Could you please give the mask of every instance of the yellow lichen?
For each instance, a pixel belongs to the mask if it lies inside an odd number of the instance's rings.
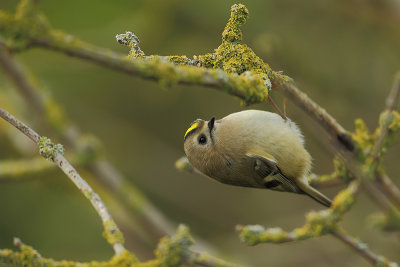
[[[112,258],[107,264],[107,266],[113,267],[126,266],[137,266],[139,265],[139,261],[136,257],[136,256],[126,250],[125,250],[119,255],[117,255]]]
[[[359,158],[359,159],[363,160],[368,156],[370,155],[375,139],[370,133],[365,123],[362,119],[359,118],[355,120],[355,130],[351,135],[352,138],[354,142],[356,152]]]
[[[354,194],[353,196],[354,192],[350,189],[348,188],[344,188],[346,189],[341,190],[335,197],[333,201],[331,209],[334,211],[339,213],[342,214],[348,210],[354,202],[355,201]]]
[[[177,232],[173,237],[164,237],[161,239],[155,252],[156,257],[159,262],[159,266],[163,266],[167,267],[174,266],[181,266],[181,264],[188,255],[188,249],[194,242],[190,235],[188,227],[183,225],[179,225]]]
[[[109,244],[113,244],[117,242],[121,243],[122,244],[124,243],[124,239],[122,234],[118,227],[117,226],[114,221],[110,220],[108,220],[103,223],[104,230],[103,233],[104,238],[107,240]]]

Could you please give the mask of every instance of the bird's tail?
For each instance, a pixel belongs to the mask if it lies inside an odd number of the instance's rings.
[[[329,208],[332,204],[332,200],[331,200],[326,196],[314,188],[312,187],[307,183],[298,183],[297,185],[299,186],[302,191],[310,197],[317,201],[323,205]]]

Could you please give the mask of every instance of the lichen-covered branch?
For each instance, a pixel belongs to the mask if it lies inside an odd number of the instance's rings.
[[[272,228],[266,229],[259,225],[255,225],[241,226],[237,227],[242,241],[250,245],[255,245],[259,243],[280,243],[303,240],[328,234],[336,228],[336,224],[341,220],[345,212],[347,212],[353,204],[355,200],[355,195],[359,188],[359,179],[349,184],[349,186],[338,193],[333,201],[332,207],[329,209],[316,212],[309,212],[306,216],[306,223],[301,227],[297,228],[290,232],[286,232],[280,228]]]
[[[38,145],[40,154],[47,159],[57,164],[61,169],[73,182],[84,195],[88,199],[89,199],[102,220],[104,228],[104,235],[106,239],[113,247],[116,254],[118,255],[122,253],[124,249],[123,244],[123,238],[122,234],[116,225],[111,215],[100,198],[78,173],[63,155],[64,150],[61,144],[53,144],[49,138],[42,137],[29,127],[1,108],[0,109],[0,117],[1,117],[19,130]]]
[[[194,242],[189,232],[188,226],[180,225],[175,235],[171,237],[165,237],[161,239],[155,252],[155,259],[144,262],[140,262],[133,254],[126,250],[119,254],[114,256],[108,261],[100,261],[81,262],[62,260],[60,261],[44,257],[32,247],[24,244],[19,238],[14,238],[14,244],[19,248],[19,252],[8,249],[0,249],[0,262],[12,264],[18,266],[48,266],[71,267],[79,266],[80,267],[133,267],[155,267],[166,266],[170,267],[189,266],[220,267],[240,267],[238,265],[227,262],[204,253],[199,253],[191,251],[191,247]]]
[[[165,87],[173,84],[202,85],[218,89],[238,97],[248,104],[253,103],[264,102],[268,100],[268,90],[266,86],[269,82],[268,76],[269,66],[256,56],[254,52],[244,44],[237,43],[238,39],[227,37],[215,54],[219,56],[213,62],[214,54],[208,54],[196,57],[205,67],[199,67],[187,65],[176,65],[165,57],[155,56],[150,59],[142,58],[128,58],[115,52],[86,43],[66,33],[51,28],[43,15],[36,9],[29,4],[27,0],[22,0],[16,14],[10,14],[0,10],[0,31],[7,39],[6,43],[15,51],[34,46],[38,46],[62,52],[72,56],[82,58],[116,70],[147,79],[157,80]],[[247,9],[242,5],[238,5],[237,11],[232,11],[235,17],[230,24],[238,29],[245,21]],[[25,24],[35,25],[32,31],[25,31]],[[175,62],[182,59],[178,56],[174,56]],[[215,69],[210,68],[212,63]],[[23,15],[27,13],[31,16]]]
[[[139,266],[139,262],[135,256],[126,250],[125,250],[120,254],[115,256],[108,261],[101,262],[97,261],[85,262],[78,262],[66,260],[62,260],[58,261],[51,258],[47,258],[42,256],[39,252],[32,247],[23,243],[20,239],[16,238],[14,240],[14,245],[18,247],[20,251],[15,251],[8,249],[0,249],[0,262],[11,264],[15,266],[24,266],[28,267],[32,266],[48,266],[71,267],[77,266],[84,267],[104,267],[108,266],[112,267],[123,266]]]

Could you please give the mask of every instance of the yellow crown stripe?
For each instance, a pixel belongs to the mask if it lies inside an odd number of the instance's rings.
[[[184,140],[188,134],[188,133],[197,128],[198,128],[200,123],[198,122],[196,122],[190,126],[186,132],[184,136]]]

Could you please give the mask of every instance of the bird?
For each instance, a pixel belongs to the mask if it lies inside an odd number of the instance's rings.
[[[208,121],[198,119],[191,123],[184,135],[184,150],[187,157],[192,166],[205,175],[222,183],[237,186],[269,189],[279,191],[305,194],[325,206],[330,207],[333,201],[310,185],[307,178],[311,169],[312,159],[304,146],[304,138],[298,126],[288,118],[284,119],[276,113],[258,110],[246,110],[230,114],[222,119],[216,120],[214,116]]]

